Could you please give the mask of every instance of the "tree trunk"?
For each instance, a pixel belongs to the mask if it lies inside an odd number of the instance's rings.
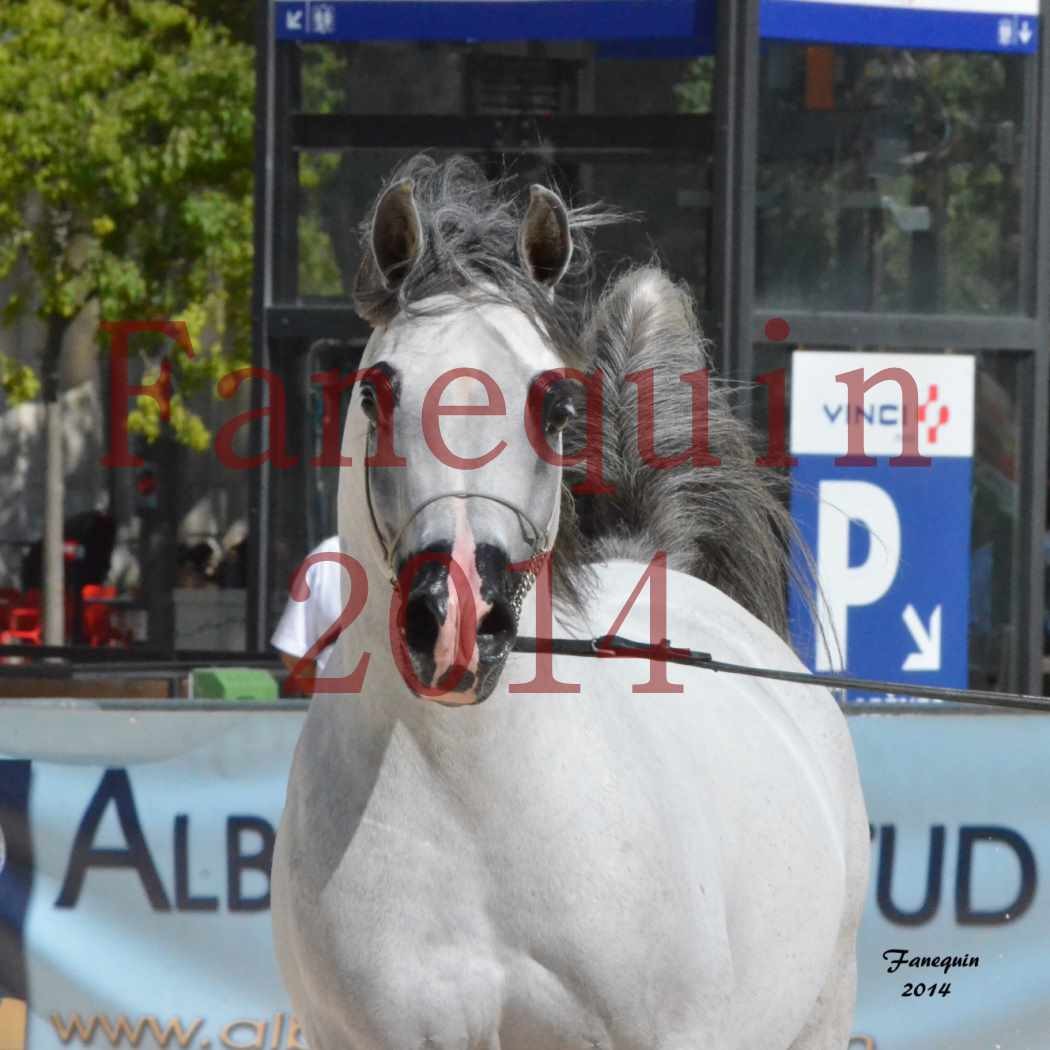
[[[64,471],[62,441],[62,415],[59,386],[61,352],[68,321],[60,316],[48,319],[47,341],[43,361],[43,390],[45,410],[46,455],[44,525],[42,546],[44,645],[62,645],[65,639],[64,522]]]
[[[158,480],[156,508],[142,512],[144,548],[145,553],[142,559],[143,588],[148,615],[148,638],[151,648],[173,655],[175,647],[175,617],[174,592],[177,581],[177,566],[178,448],[175,440],[168,431],[163,429],[152,449]]]

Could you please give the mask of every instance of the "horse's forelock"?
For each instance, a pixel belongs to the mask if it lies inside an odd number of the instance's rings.
[[[585,299],[592,275],[592,259],[587,230],[617,220],[617,214],[597,207],[569,209],[568,216],[573,249],[570,267],[556,295],[530,275],[518,256],[519,232],[526,213],[522,195],[511,192],[510,180],[489,181],[474,161],[458,156],[441,163],[422,153],[410,159],[391,175],[377,197],[377,204],[389,188],[411,179],[414,202],[424,231],[424,248],[409,272],[395,288],[383,280],[373,256],[371,240],[375,207],[361,225],[363,260],[354,283],[354,303],[359,314],[374,326],[388,325],[399,314],[425,313],[456,308],[456,300],[505,303],[525,314],[566,365],[581,366],[581,335],[587,311]]]

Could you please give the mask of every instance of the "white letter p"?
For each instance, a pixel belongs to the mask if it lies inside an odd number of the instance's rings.
[[[822,594],[818,596],[821,637],[817,640],[815,670],[820,671],[841,671],[848,650],[847,639],[848,611],[850,607],[869,605],[882,597],[893,583],[900,561],[900,520],[892,499],[882,487],[863,481],[822,481],[818,487],[817,574]],[[850,524],[855,521],[867,529],[871,538],[867,559],[852,567],[849,561]]]

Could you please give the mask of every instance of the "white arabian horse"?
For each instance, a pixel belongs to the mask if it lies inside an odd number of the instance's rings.
[[[440,166],[426,156],[409,162],[382,193],[368,224],[354,301],[374,327],[345,426],[338,532],[354,562],[349,617],[328,674],[357,674],[358,691],[314,697],[295,756],[273,865],[273,918],[279,965],[313,1050],[846,1050],[855,1000],[855,940],[868,869],[868,825],[846,722],[829,691],[636,660],[586,660],[556,654],[548,670],[579,692],[554,686],[535,656],[511,652],[517,632],[544,634],[543,589],[519,568],[553,549],[554,638],[606,635],[627,606],[618,634],[647,641],[666,601],[666,637],[732,662],[801,670],[783,638],[787,518],[718,385],[710,393],[710,449],[722,462],[642,462],[638,432],[648,417],[635,373],[652,370],[659,455],[689,448],[693,385],[678,378],[706,364],[689,296],[653,267],[618,279],[581,321],[552,291],[561,276],[586,264],[586,226],[601,219],[593,212],[570,212],[551,191],[534,186],[524,216],[461,157]],[[597,415],[603,424],[601,480],[612,490],[587,493],[587,448]],[[573,374],[548,374],[567,366],[601,373],[603,397]],[[656,691],[635,691],[656,667]]]

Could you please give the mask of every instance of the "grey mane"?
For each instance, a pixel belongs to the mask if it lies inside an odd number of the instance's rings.
[[[786,638],[785,582],[790,572],[789,543],[797,534],[779,495],[775,473],[756,466],[751,427],[732,412],[729,385],[711,378],[708,422],[710,451],[722,460],[718,467],[656,469],[644,463],[639,453],[636,387],[626,375],[649,369],[655,378],[657,454],[670,456],[691,447],[692,389],[678,377],[709,366],[706,345],[697,323],[690,294],[655,266],[640,267],[610,282],[596,304],[587,300],[592,273],[587,228],[616,220],[616,213],[596,208],[569,210],[574,249],[572,269],[555,299],[528,276],[517,257],[517,235],[525,210],[517,200],[502,194],[503,184],[488,182],[474,163],[459,156],[441,164],[421,154],[393,173],[387,187],[409,177],[424,230],[424,253],[397,289],[388,289],[376,271],[368,245],[372,216],[361,225],[365,260],[355,282],[354,299],[358,312],[372,324],[386,324],[398,313],[428,310],[423,301],[449,293],[466,300],[494,300],[519,307],[569,366],[602,373],[604,477],[616,490],[609,496],[573,496],[570,487],[582,479],[580,467],[566,470],[560,529],[552,556],[554,594],[562,609],[579,612],[586,604],[595,562],[615,557],[648,563],[656,551],[666,551],[670,567],[710,582]],[[566,437],[566,450],[583,444],[584,411]]]
[[[708,448],[721,462],[716,466],[685,465],[661,470],[645,463],[639,451],[637,385],[625,378],[631,373],[650,372],[654,382],[656,455],[669,457],[692,448],[692,387],[679,377],[711,366],[689,291],[656,267],[646,265],[611,281],[595,308],[583,338],[590,368],[599,370],[603,381],[604,479],[616,489],[612,495],[578,497],[574,546],[580,551],[576,565],[619,557],[648,563],[656,551],[666,551],[669,567],[712,583],[785,638],[788,632],[785,585],[790,569],[789,544],[798,534],[778,490],[782,483],[773,470],[757,467],[753,428],[733,412],[730,385],[712,376],[708,388]]]

